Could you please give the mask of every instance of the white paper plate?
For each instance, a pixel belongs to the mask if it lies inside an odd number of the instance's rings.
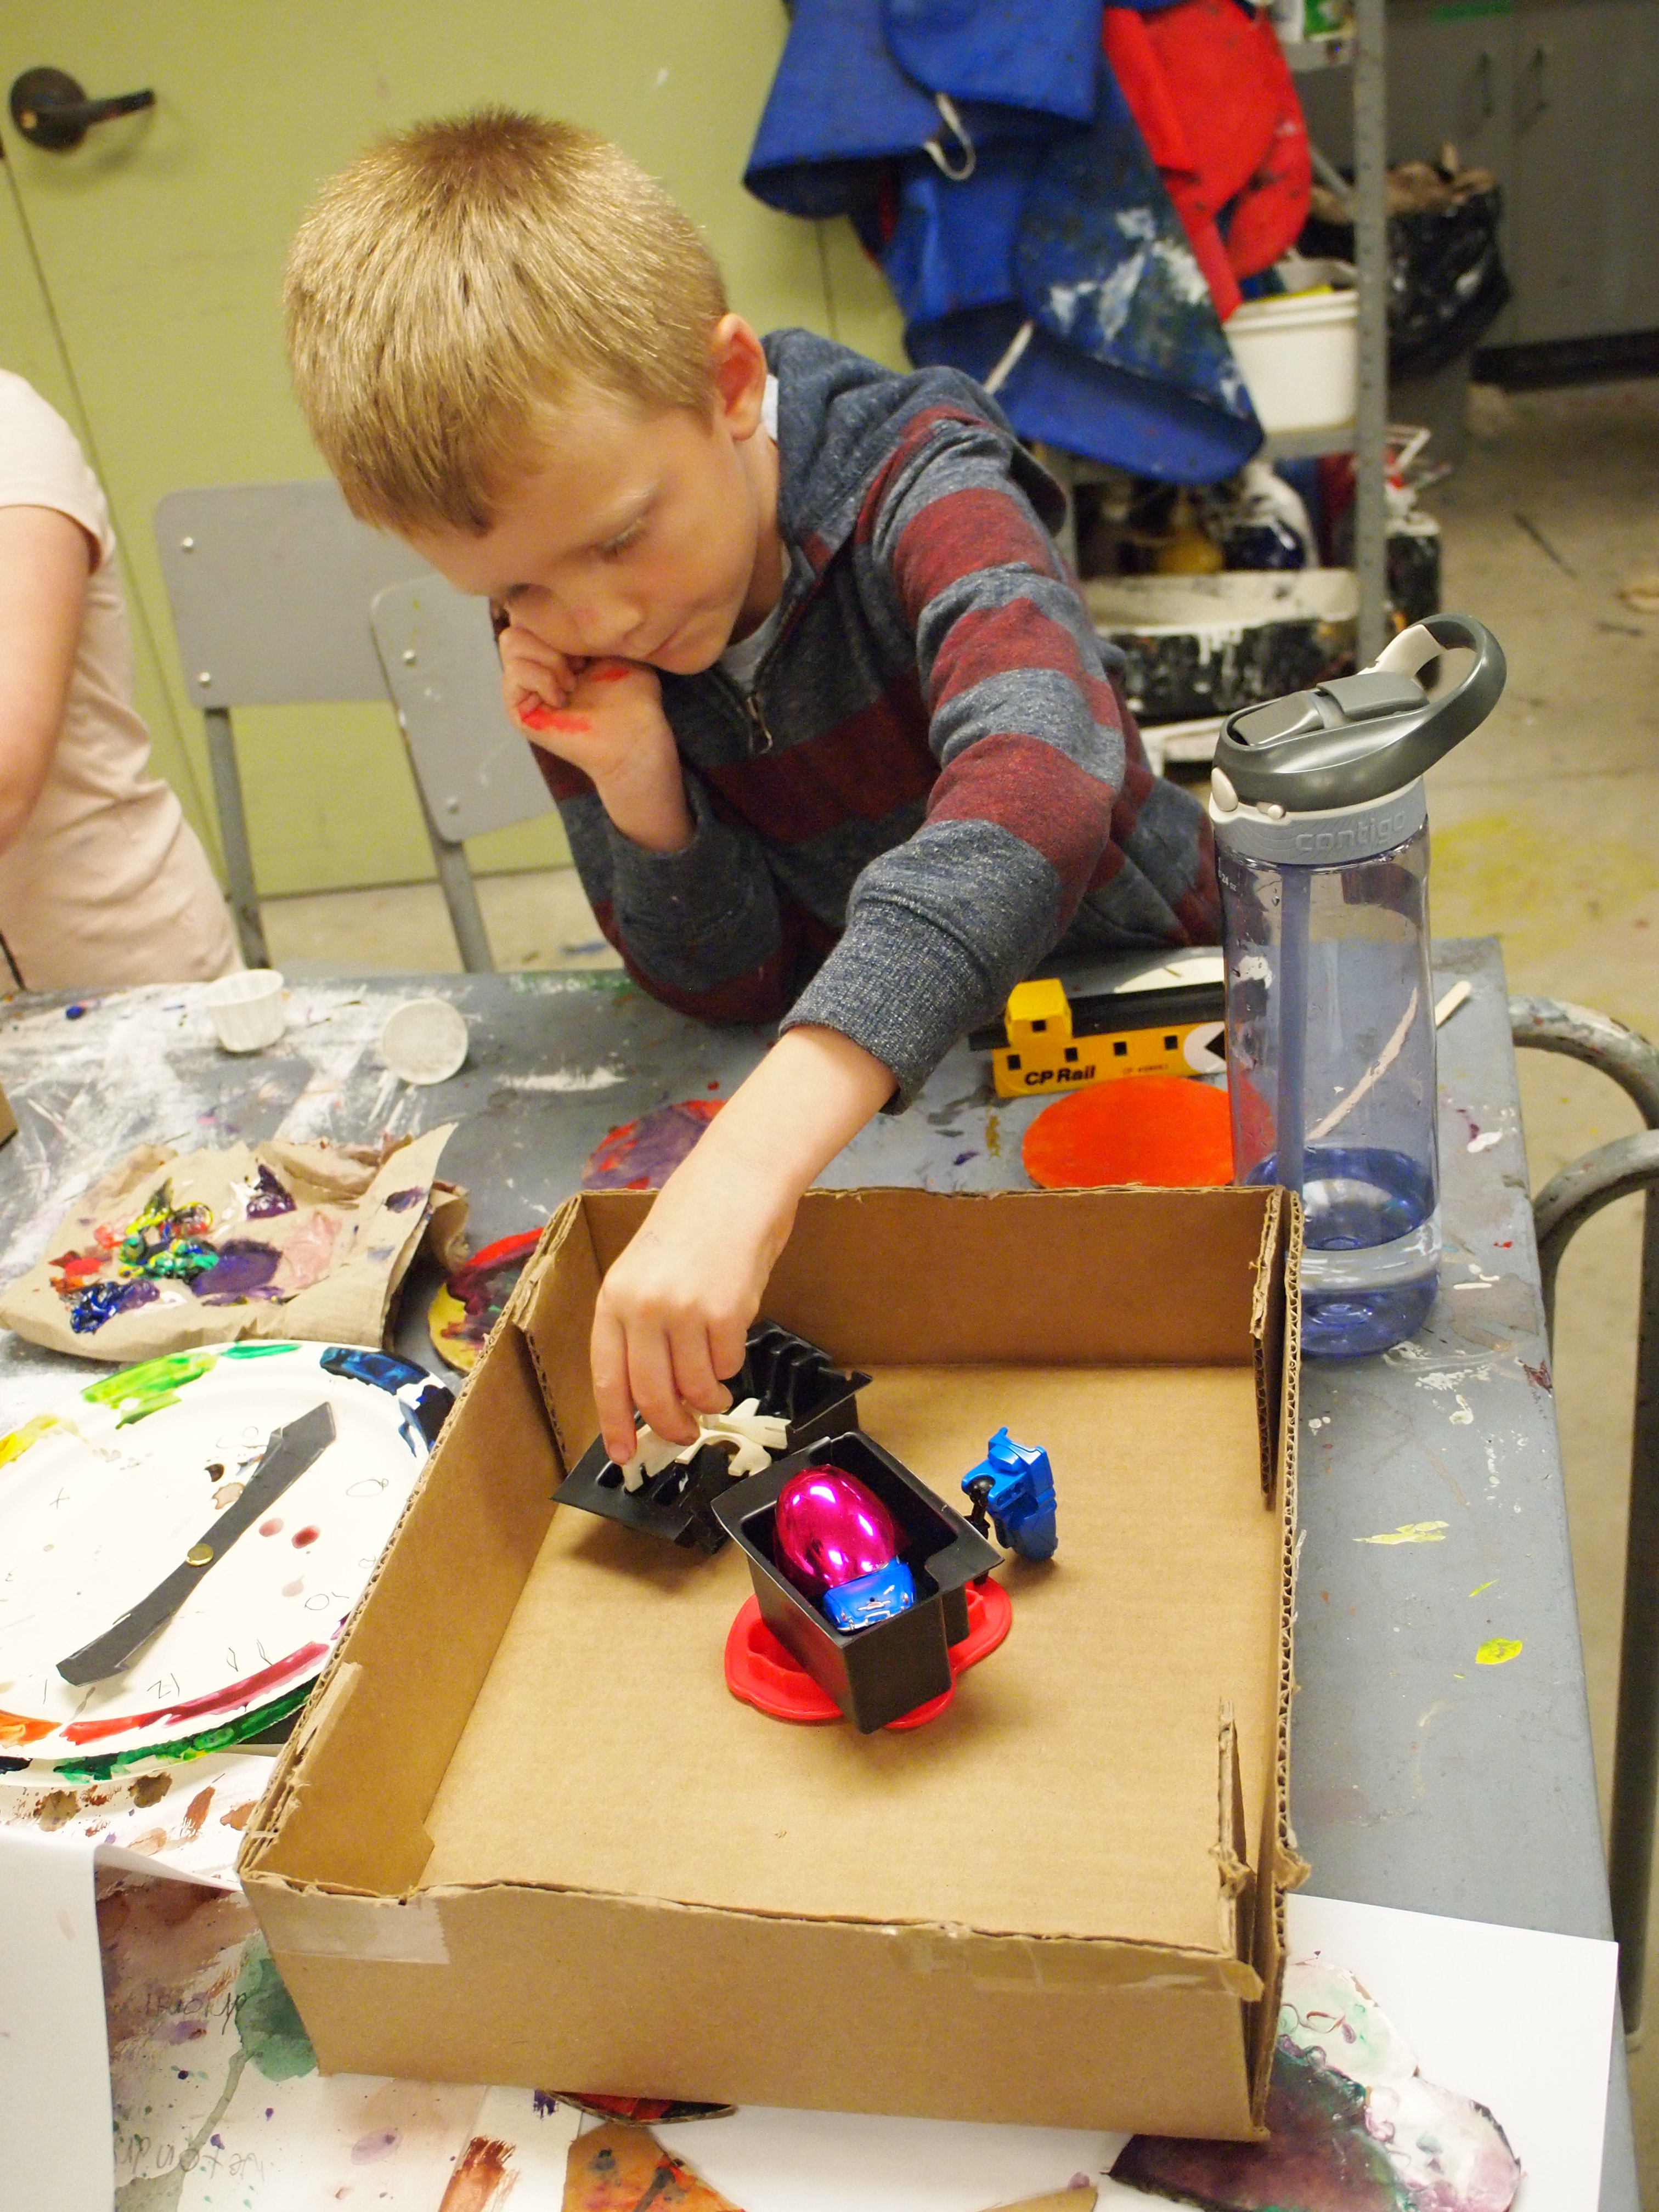
[[[407,1363],[349,1348],[247,1342],[171,1355],[98,1382],[0,1441],[0,1754],[78,1761],[188,1740],[267,1706],[313,1679],[386,1542],[430,1449],[416,1412],[434,1431],[449,1394]],[[337,1438],[207,1571],[176,1615],[112,1678],[76,1689],[58,1674],[57,1662],[109,1627],[173,1571],[234,1498],[275,1428],[295,1420],[325,1400],[333,1407]]]

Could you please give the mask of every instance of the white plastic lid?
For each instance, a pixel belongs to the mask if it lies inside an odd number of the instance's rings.
[[[383,1026],[380,1040],[381,1054],[387,1066],[404,1081],[420,1085],[444,1081],[459,1071],[467,1057],[469,1034],[465,1017],[448,1001],[434,997],[409,1001],[395,1009]]]

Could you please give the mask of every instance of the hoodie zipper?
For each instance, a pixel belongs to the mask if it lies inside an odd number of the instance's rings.
[[[765,720],[758,694],[758,683],[748,691],[744,699],[744,712],[750,728],[750,745],[751,757],[771,752],[774,743],[772,734]]]

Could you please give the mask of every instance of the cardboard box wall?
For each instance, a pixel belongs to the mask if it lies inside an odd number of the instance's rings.
[[[586,1346],[599,1280],[648,1209],[646,1196],[592,1194],[562,1208],[444,1432],[416,1495],[276,1772],[241,1856],[243,1882],[325,2069],[745,2102],[1245,2137],[1257,2130],[1276,2023],[1284,1888],[1301,1873],[1285,1825],[1295,1436],[1295,1208],[1272,1191],[1105,1192],[955,1196],[884,1190],[809,1194],[763,1310],[875,1377],[860,1401],[864,1425],[947,1497],[999,1423],[1051,1449],[1060,1498],[1060,1554],[1049,1568],[1005,1564],[1015,1625],[1005,1647],[964,1678],[948,1711],[915,1735],[788,1727],[732,1699],[720,1672],[725,1632],[750,1586],[736,1546],[708,1562],[549,1501],[595,1430]]]

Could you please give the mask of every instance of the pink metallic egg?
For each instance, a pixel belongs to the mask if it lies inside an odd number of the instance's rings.
[[[888,1508],[862,1483],[830,1465],[806,1468],[784,1486],[775,1508],[774,1555],[778,1569],[808,1595],[817,1600],[824,1592],[886,1565],[900,1553],[899,1534]]]

